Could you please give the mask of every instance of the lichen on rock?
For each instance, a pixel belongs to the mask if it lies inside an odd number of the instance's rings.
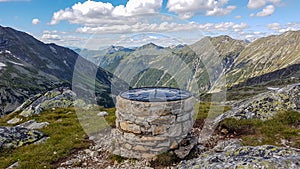
[[[268,168],[285,169],[287,168],[292,169],[296,169],[300,168],[300,162],[299,164],[300,156],[300,150],[296,149],[289,148],[279,147],[268,145],[252,147],[253,146],[237,146],[225,147],[226,150],[218,153],[209,151],[201,154],[198,158],[190,160],[183,161],[174,168],[179,169],[185,169],[189,168],[193,169],[198,168],[205,169],[209,169],[213,168],[217,169],[230,168]]]
[[[13,147],[18,147],[22,146],[26,144],[30,144],[35,142],[45,137],[45,134],[36,130],[28,129],[24,127],[6,127],[0,126],[0,149],[4,148]]]
[[[44,94],[35,96],[32,100],[32,98],[24,102],[27,104],[23,104],[16,110],[21,111],[20,115],[26,117],[30,116],[34,114],[40,114],[40,112],[47,109],[58,108],[67,108],[73,105],[74,105],[74,97],[77,95],[68,88],[66,88],[60,87],[62,88],[57,88],[47,92]]]

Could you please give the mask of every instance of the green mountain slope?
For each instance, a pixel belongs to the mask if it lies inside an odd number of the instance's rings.
[[[280,35],[267,37],[256,40],[244,49],[236,60],[235,60],[233,69],[227,73],[227,82],[228,86],[232,86],[244,82],[248,79],[265,75],[269,74],[273,72],[272,76],[278,77],[271,80],[279,80],[287,75],[281,76],[287,70],[293,70],[293,72],[299,71],[299,66],[292,66],[300,63],[300,31],[290,31]],[[299,77],[299,73],[295,73],[295,76]],[[271,79],[268,79],[264,76],[266,82]],[[294,76],[291,73],[289,73],[290,77]],[[261,80],[256,83],[264,82]],[[294,68],[289,69],[291,66]],[[283,71],[277,71],[281,69]]]
[[[84,90],[89,90],[89,87],[93,87],[96,86],[96,91],[97,101],[105,106],[112,106],[112,101],[109,96],[110,90],[110,79],[114,76],[86,60],[70,49],[58,46],[54,44],[44,44],[33,37],[23,32],[18,31],[11,28],[0,26],[0,79],[0,116],[11,112],[28,98],[38,93],[42,93],[59,86],[72,86],[73,75],[80,76],[83,80],[81,86]],[[93,76],[87,76],[88,70],[82,71],[78,68],[74,69],[77,62],[77,67],[87,67],[97,73]]]
[[[256,91],[262,91],[268,86],[290,84],[299,81],[300,77],[300,31],[291,31],[278,35],[270,36],[258,39],[251,43],[234,39],[228,36],[206,37],[191,45],[183,45],[174,48],[172,47],[163,48],[151,43],[125,52],[123,46],[120,50],[105,54],[97,57],[94,50],[94,58],[100,66],[126,81],[134,87],[151,86],[168,86],[185,88],[198,94],[209,92],[210,93],[218,92],[227,89],[234,89],[237,91],[248,86],[256,86]]]

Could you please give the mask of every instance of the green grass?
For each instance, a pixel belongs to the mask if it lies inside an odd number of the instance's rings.
[[[217,103],[206,102],[202,102],[200,103],[196,103],[195,109],[198,110],[196,117],[196,120],[203,120],[207,118],[214,118],[223,113],[231,109],[231,108],[232,107],[228,106],[221,105]]]
[[[286,111],[284,112],[280,112],[272,119],[265,121],[263,121],[256,119],[239,120],[235,119],[226,119],[220,123],[220,126],[227,129],[230,134],[234,134],[241,138],[244,145],[248,145],[255,146],[269,144],[273,145],[282,146],[281,139],[290,141],[289,146],[300,148],[300,132],[297,128],[300,124],[300,113],[295,111]]]
[[[172,166],[172,165],[177,163],[181,161],[180,160],[173,152],[164,152],[166,153],[159,154],[155,160],[151,161],[151,167],[156,168],[162,168],[168,166]]]
[[[80,109],[76,109],[76,113],[79,120],[84,129],[87,134],[91,134],[99,132],[104,129],[108,127],[115,127],[115,122],[116,118],[115,113],[115,108],[106,108],[100,107],[96,106],[98,107],[93,107],[92,109],[86,110]],[[105,111],[108,112],[108,116],[103,117],[99,117],[97,114],[101,111]]]
[[[19,160],[20,168],[53,168],[55,164],[60,160],[69,155],[76,150],[86,148],[92,144],[87,140],[87,135],[78,119],[77,112],[73,106],[72,108],[49,110],[44,111],[39,115],[35,115],[29,118],[23,118],[22,122],[32,119],[34,119],[38,122],[49,122],[50,124],[42,129],[39,130],[43,132],[50,138],[44,143],[40,144],[36,144],[26,145],[18,148],[12,149],[4,149],[0,150],[0,168],[5,168]],[[101,107],[97,107],[94,111],[87,111],[86,118],[87,119],[91,119],[97,117],[95,116],[91,116],[92,112],[96,113],[96,110],[106,111],[110,114],[106,118],[109,125],[114,126],[114,113],[115,109],[106,109]],[[10,115],[0,119],[0,126],[7,126],[6,121],[16,115]],[[97,116],[98,119],[104,118]],[[98,121],[96,119],[94,122]],[[87,118],[89,116],[91,117]]]

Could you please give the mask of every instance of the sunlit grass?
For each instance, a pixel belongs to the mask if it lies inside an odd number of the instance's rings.
[[[231,109],[231,107],[230,106],[226,106],[216,103],[206,102],[202,102],[200,103],[196,103],[195,107],[196,111],[196,120],[203,120],[207,118],[215,118],[221,114],[222,114],[227,111]]]
[[[73,151],[77,149],[81,149],[89,147],[91,144],[87,139],[88,137],[82,126],[81,127],[82,122],[80,123],[74,107],[68,108],[43,111],[40,115],[35,115],[29,118],[23,118],[23,122],[28,121],[26,120],[34,119],[38,122],[49,122],[50,124],[42,129],[39,130],[43,132],[50,138],[44,143],[27,145],[18,148],[12,149],[2,149],[0,155],[0,168],[5,168],[14,163],[19,161],[20,168],[53,168],[54,164],[61,159],[70,155]],[[98,119],[101,119],[109,125],[114,125],[114,114],[115,108],[107,109],[99,107],[92,111],[86,111],[86,123],[92,123],[91,126],[97,126],[96,123],[103,123]],[[109,112],[106,122],[103,117],[96,116],[100,110]],[[13,117],[13,114],[4,118],[0,119],[0,125],[7,126],[6,121]],[[89,131],[92,132],[99,130],[99,128],[90,128]]]
[[[228,129],[229,133],[234,133],[240,137],[241,137],[242,141],[244,145],[250,145],[255,146],[268,144],[280,146],[285,146],[280,140],[286,140],[290,142],[288,146],[297,147],[295,148],[300,148],[300,133],[299,129],[300,121],[300,113],[295,111],[283,111],[285,112],[280,112],[272,119],[264,121],[257,119],[238,120],[236,119],[226,119],[220,123],[220,127]]]

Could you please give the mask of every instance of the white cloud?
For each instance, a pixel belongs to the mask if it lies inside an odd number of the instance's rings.
[[[263,16],[268,16],[272,15],[275,11],[275,9],[274,5],[269,5],[267,6],[261,11],[256,14],[256,16],[265,17]]]
[[[116,34],[125,33],[129,33],[150,32],[173,32],[180,31],[195,30],[197,29],[199,25],[193,22],[187,23],[188,24],[183,24],[172,22],[165,22],[167,21],[160,23],[156,23],[138,22],[132,25],[127,24],[125,25],[120,25],[100,26],[92,27],[86,26],[78,28],[76,31],[80,33],[95,33],[99,34],[118,33]]]
[[[260,16],[258,17],[268,16],[272,15],[275,11],[275,6],[278,6],[282,4],[281,0],[249,0],[247,6],[250,9],[256,9],[263,8],[262,10],[255,14],[250,14],[250,16]]]
[[[243,23],[237,24],[232,22],[210,23],[200,24],[193,22],[186,23],[166,22],[166,21],[159,24],[155,23],[136,22],[138,23],[131,25],[121,25],[101,26],[91,27],[87,26],[81,27],[76,30],[76,32],[80,33],[99,34],[107,34],[111,33],[116,34],[132,33],[149,32],[176,32],[187,31],[198,30],[206,32],[219,31],[228,31],[233,30],[240,31],[247,28],[249,26],[245,23]]]
[[[241,19],[243,17],[239,15],[238,15],[234,17],[237,19]]]
[[[267,27],[272,30],[279,30],[281,26],[281,24],[279,23],[270,23],[272,24],[268,24]]]
[[[82,24],[87,25],[96,24],[119,23],[130,22],[131,18],[128,17],[125,19],[121,17],[141,15],[152,13],[157,13],[160,8],[161,8],[162,4],[162,0],[142,0],[144,1],[136,0],[129,0],[125,6],[121,5],[114,7],[111,3],[107,3],[92,1],[86,1],[82,3],[80,2],[74,5],[70,8],[66,8],[65,10],[60,10],[54,13],[50,24],[53,25],[57,24],[61,21],[66,20],[74,24]]]
[[[40,20],[36,18],[35,17],[32,21],[32,24],[35,25],[39,24],[40,22]]]
[[[196,14],[204,14],[208,16],[223,16],[228,14],[237,7],[235,6],[228,6],[224,7],[228,2],[230,0],[221,0],[217,1],[213,0],[206,1],[208,0],[169,0],[167,4],[167,7],[169,11],[178,14],[180,18],[187,19],[191,18]]]
[[[267,0],[249,0],[247,7],[251,9],[257,9],[265,6],[267,2]]]
[[[45,41],[54,41],[55,39],[55,41],[63,39],[58,35],[56,34],[45,33],[47,34],[43,34],[41,38]]]
[[[126,5],[127,6],[120,5],[115,7],[114,12],[113,10],[113,15],[118,16],[130,16],[138,14],[156,13],[162,6],[162,0],[142,0],[144,1],[138,0],[129,0]]]
[[[232,27],[235,29],[244,29],[248,27],[248,25],[247,24],[243,22],[244,23],[236,24]]]
[[[256,31],[252,33],[255,35],[259,35],[263,33],[262,32]]]
[[[254,35],[246,35],[245,38],[247,39],[251,39],[251,42],[254,37]]]
[[[283,28],[278,30],[279,33],[283,33],[287,31],[292,31],[297,30],[295,28],[291,27],[286,27],[288,28]]]
[[[281,1],[282,0],[249,0],[248,3],[247,7],[250,9],[256,9],[261,8],[265,6],[269,3],[276,5],[280,5]]]
[[[282,33],[287,31],[298,30],[300,29],[300,23],[295,22],[291,23],[286,23],[288,24],[283,25],[279,23],[275,22],[275,23],[268,24],[267,27],[271,30],[275,31],[277,33]]]
[[[206,14],[208,16],[223,16],[228,14],[231,13],[232,10],[236,9],[236,6],[227,6],[226,8],[222,8],[216,7],[212,10],[207,11]]]

